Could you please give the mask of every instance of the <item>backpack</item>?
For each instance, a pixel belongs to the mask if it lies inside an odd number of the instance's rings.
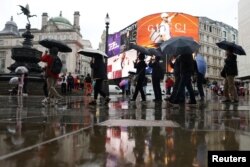
[[[55,58],[54,56],[50,69],[50,71],[55,74],[59,74],[61,71],[63,64],[62,66],[62,62],[58,56],[56,56]]]

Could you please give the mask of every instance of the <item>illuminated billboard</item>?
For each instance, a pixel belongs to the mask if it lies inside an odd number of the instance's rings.
[[[118,39],[116,43],[119,41],[119,45],[110,45],[109,41],[109,45],[113,47],[116,46],[116,47],[120,46],[120,53],[115,52],[108,55],[110,58],[113,56],[119,57],[123,52],[127,52],[131,55],[126,58],[132,60],[136,58],[137,53],[135,50],[128,52],[130,50],[129,45],[130,42],[133,42],[138,45],[149,48],[154,48],[159,47],[160,44],[165,41],[172,37],[179,36],[186,36],[191,37],[198,42],[199,40],[199,21],[198,17],[196,17],[186,14],[182,13],[170,12],[164,13],[158,13],[146,16],[137,21],[119,32],[119,35],[115,35],[118,37],[120,36],[120,42]],[[117,71],[115,67],[111,72],[109,68],[109,79],[113,79],[121,77],[125,77],[128,76],[127,71],[123,72],[124,69],[118,69],[122,70],[115,75],[110,73]],[[164,58],[165,67],[166,71],[171,73],[173,69],[169,68],[169,58],[165,54]],[[131,65],[129,71],[135,70]]]

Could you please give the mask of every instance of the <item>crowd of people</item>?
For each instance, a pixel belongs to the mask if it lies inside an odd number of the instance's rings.
[[[82,75],[74,76],[69,72],[68,74],[64,73],[63,74],[52,72],[51,67],[53,66],[53,62],[59,51],[57,47],[53,47],[40,58],[42,62],[46,63],[45,67],[43,68],[44,84],[43,88],[45,97],[42,102],[45,103],[50,103],[51,100],[58,101],[63,99],[63,95],[71,94],[73,90],[83,90],[85,96],[90,96],[94,90],[94,99],[88,104],[95,105],[99,94],[103,97],[106,105],[110,101],[109,92],[105,92],[103,89],[103,83],[107,78],[107,74],[103,56],[97,56],[93,57],[90,63],[90,67],[92,68],[92,77],[88,73],[86,77]],[[205,94],[203,88],[205,82],[205,78],[207,66],[204,57],[197,52],[193,53],[188,53],[172,56],[171,56],[169,61],[170,65],[173,69],[173,76],[167,76],[165,83],[166,96],[165,100],[172,104],[183,104],[181,103],[193,104],[197,103],[194,91],[194,82],[198,90],[200,101],[204,101]],[[162,97],[161,82],[164,80],[165,73],[160,64],[161,56],[151,55],[149,62],[145,62],[145,54],[140,52],[139,52],[136,60],[134,63],[135,73],[129,74],[127,79],[122,80],[119,85],[123,89],[123,93],[131,97],[130,101],[136,101],[139,92],[140,93],[142,102],[146,101],[146,93],[145,88],[149,80],[146,76],[146,67],[148,66],[152,68],[151,79],[154,95],[153,102],[162,102]],[[235,83],[235,78],[238,74],[237,61],[237,56],[234,54],[232,49],[227,49],[225,53],[225,63],[221,75],[224,79],[224,84],[223,94],[226,98],[221,102],[228,103],[226,102],[238,103],[239,89]],[[19,78],[17,88],[17,95],[23,95],[23,89],[26,94],[27,90],[27,73],[23,73]],[[59,81],[61,88],[61,94],[59,94],[55,88]],[[186,99],[188,94],[189,101]]]

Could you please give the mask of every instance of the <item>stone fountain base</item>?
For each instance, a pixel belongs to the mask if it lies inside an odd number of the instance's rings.
[[[41,75],[34,74],[30,74],[28,77],[27,93],[30,95],[44,95],[43,92],[43,88],[44,80]],[[7,74],[0,73],[0,95],[8,95],[10,94],[9,90],[10,90],[17,85],[9,84],[9,80],[13,77],[14,77],[18,75],[13,73]]]

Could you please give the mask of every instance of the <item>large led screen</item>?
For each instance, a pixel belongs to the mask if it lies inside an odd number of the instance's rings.
[[[135,71],[133,66],[133,62],[136,58],[137,54],[137,50],[131,50],[129,43],[133,42],[137,45],[142,46],[148,48],[157,48],[163,42],[167,40],[172,37],[179,36],[188,36],[193,38],[194,40],[199,41],[199,18],[186,14],[182,13],[170,12],[164,13],[159,13],[146,16],[118,32],[113,34],[109,35],[108,42],[108,78],[111,79],[126,77],[128,76],[128,71]],[[169,65],[170,57],[164,55],[162,59],[167,73],[171,73],[173,70]],[[150,68],[148,71],[150,74]]]
[[[121,53],[117,55],[113,56],[109,58],[108,59],[108,79],[114,79],[118,78],[127,77],[129,73],[127,72],[131,71],[134,71],[135,73],[134,64],[133,62],[136,60],[137,56],[137,51],[133,49]]]

